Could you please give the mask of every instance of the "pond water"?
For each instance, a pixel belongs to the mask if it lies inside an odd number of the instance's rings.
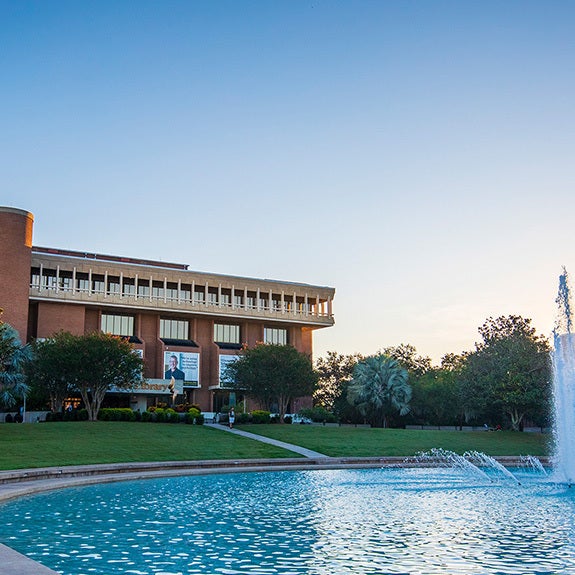
[[[263,472],[182,477],[107,484],[68,489],[19,499],[0,505],[1,541],[64,575],[165,575],[204,574],[297,575],[454,574],[527,575],[575,574],[575,491],[532,471],[514,472],[520,482],[497,478],[470,477],[463,469],[391,469]]]

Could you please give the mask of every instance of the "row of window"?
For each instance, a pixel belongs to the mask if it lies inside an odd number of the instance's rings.
[[[101,319],[101,330],[106,333],[121,336],[134,336],[134,316],[127,315],[107,314],[102,314]],[[189,321],[185,320],[181,320],[160,318],[160,332],[159,337],[165,339],[172,339],[189,340]],[[240,326],[235,324],[228,324],[214,323],[214,342],[220,343],[237,344],[241,344],[241,337]],[[270,344],[287,345],[288,341],[287,333],[287,329],[283,328],[270,328],[264,327],[264,342]]]
[[[85,273],[76,272],[75,281],[72,272],[43,269],[41,275],[39,268],[33,268],[31,278],[31,288],[48,289],[63,291],[75,291],[87,293],[139,297],[160,300],[191,303],[193,294],[193,303],[235,307],[241,308],[306,313],[314,313],[316,309],[316,302],[307,301],[301,297],[296,299],[294,309],[294,297],[290,295],[284,296],[283,302],[280,294],[272,294],[271,300],[269,295],[250,291],[245,295],[226,289],[220,290],[203,286],[194,286],[192,295],[192,285],[181,284],[179,288],[177,283],[143,280],[137,281],[133,278],[124,278],[94,274],[90,277]]]

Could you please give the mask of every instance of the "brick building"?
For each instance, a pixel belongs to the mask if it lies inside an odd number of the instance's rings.
[[[332,302],[335,292],[333,288],[298,283],[231,276],[190,271],[188,265],[33,246],[32,242],[33,216],[28,211],[0,206],[0,306],[3,310],[2,319],[17,329],[23,341],[49,337],[62,329],[78,335],[100,330],[128,338],[144,359],[146,383],[139,389],[116,394],[116,403],[142,409],[166,397],[166,378],[175,373],[179,391],[187,401],[199,404],[204,411],[219,411],[222,405],[235,402],[237,398],[220,377],[227,361],[233,361],[243,345],[252,346],[259,342],[289,344],[311,356],[313,330],[334,325]],[[290,407],[293,412],[309,406],[310,398],[302,398]]]

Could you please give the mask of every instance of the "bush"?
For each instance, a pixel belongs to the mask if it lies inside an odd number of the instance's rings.
[[[141,421],[144,422],[152,422],[153,420],[153,413],[150,411],[146,411],[141,414]]]
[[[163,408],[153,408],[155,409],[150,408],[150,410],[153,414],[153,419],[151,420],[158,423],[162,423],[166,421],[166,410]]]
[[[86,409],[81,409],[77,411],[77,420],[80,421],[88,421],[89,417],[88,413]]]
[[[251,422],[252,420],[250,414],[246,413],[240,413],[236,415],[236,423],[239,424],[246,424]]]
[[[80,409],[78,410],[69,411],[61,412],[47,412],[45,420],[47,422],[75,421],[88,421],[88,414],[86,409]]]
[[[252,415],[252,423],[257,424],[265,424],[270,423],[271,419],[270,415],[271,415],[269,411],[259,410],[254,410],[251,415]]]
[[[171,423],[179,423],[180,421],[180,414],[173,409],[169,408],[165,410],[166,418],[166,422]]]
[[[197,419],[199,418],[201,414],[199,409],[195,407],[191,407],[187,412],[185,415],[185,423],[189,424],[193,424],[197,423]]]
[[[299,411],[298,415],[309,418],[314,422],[325,423],[336,423],[337,419],[334,414],[328,411],[322,407],[316,407],[309,409],[303,409]]]
[[[99,410],[98,419],[104,421],[136,421],[136,414],[132,409],[128,408],[103,408]]]

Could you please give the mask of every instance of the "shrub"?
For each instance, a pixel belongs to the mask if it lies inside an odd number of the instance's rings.
[[[141,421],[144,422],[149,422],[153,421],[153,413],[150,411],[146,411],[141,414]]]
[[[165,421],[169,423],[179,423],[180,419],[180,415],[175,410],[171,408],[167,408],[165,411]]]
[[[77,411],[77,420],[80,421],[85,421],[89,420],[89,415],[87,410],[85,409],[81,409]]]
[[[104,421],[136,421],[136,416],[133,410],[129,408],[102,408],[98,415],[98,419]]]
[[[337,419],[334,414],[328,411],[322,407],[316,407],[309,409],[304,409],[300,410],[298,414],[303,417],[306,417],[310,419],[314,422],[325,423],[336,423]]]
[[[250,414],[246,413],[240,413],[236,415],[236,423],[239,424],[246,424],[251,422],[252,420]]]
[[[89,419],[88,414],[86,409],[80,409],[78,410],[69,411],[61,412],[47,412],[45,420],[47,422],[75,421],[85,421]]]
[[[166,410],[163,408],[155,408],[152,412],[154,416],[153,421],[158,423],[162,423],[166,421]]]
[[[187,412],[185,415],[185,423],[190,424],[192,424],[197,423],[197,419],[200,415],[200,411],[199,409],[195,407],[191,407]]]
[[[252,415],[252,422],[255,424],[265,424],[270,423],[271,420],[269,411],[259,410],[254,410],[251,415]]]

